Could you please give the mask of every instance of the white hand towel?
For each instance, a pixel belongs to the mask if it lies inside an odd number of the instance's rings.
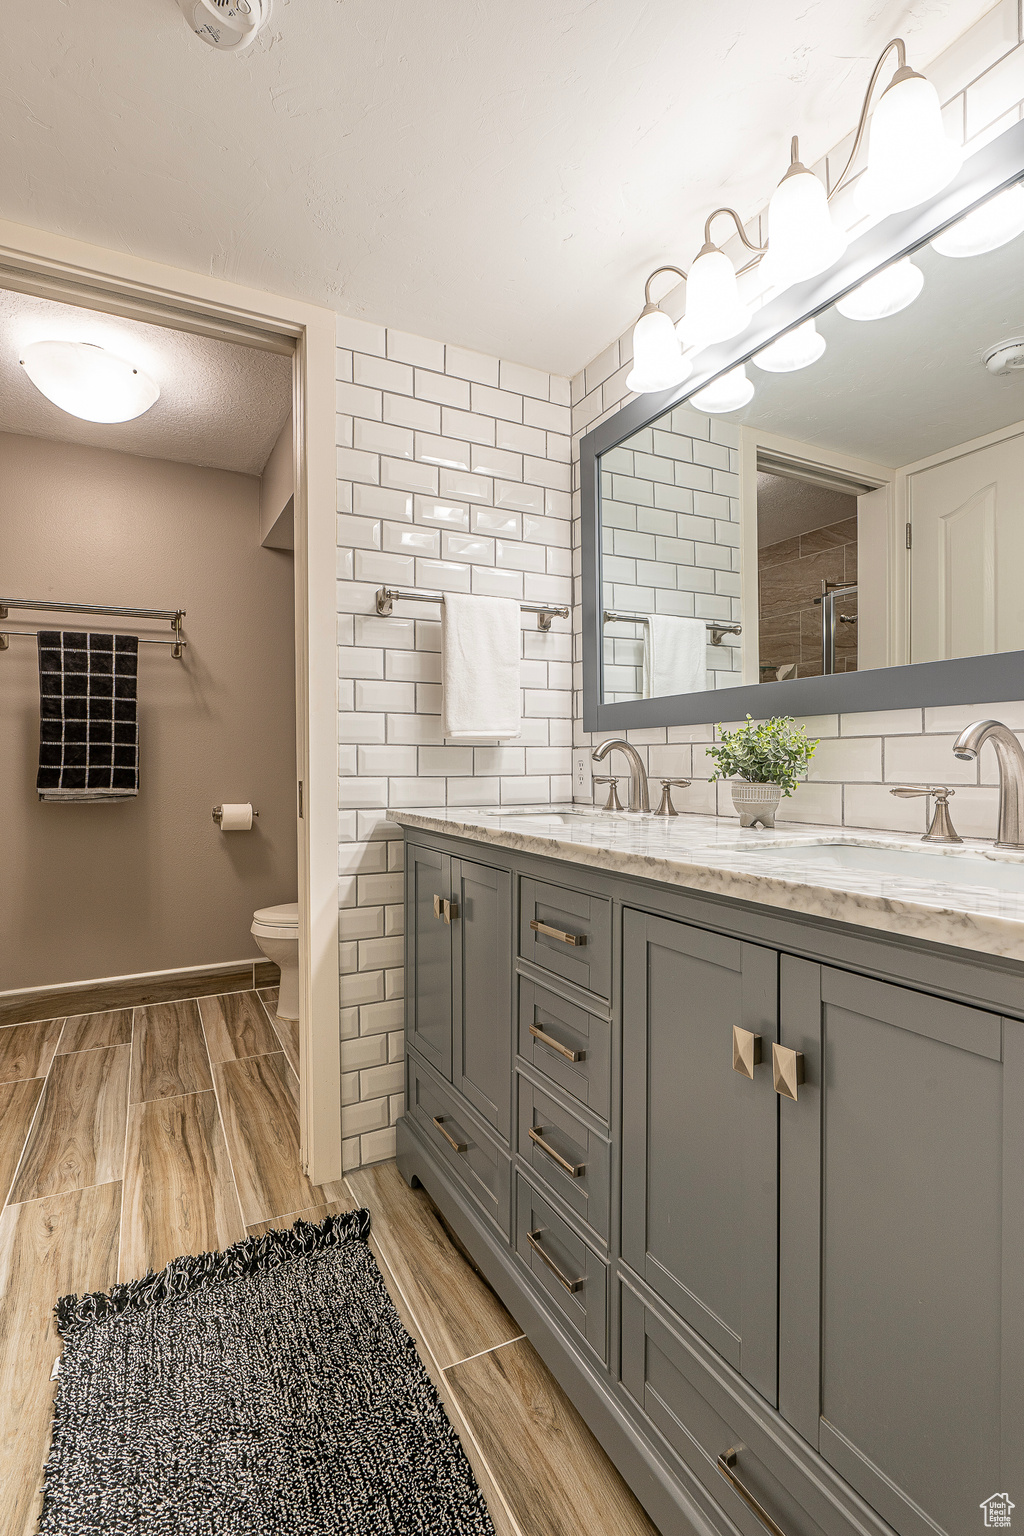
[[[520,604],[508,598],[447,594],[442,609],[442,697],[443,731],[445,738],[457,741],[490,741],[516,739],[521,731],[520,655],[521,651]]]
[[[705,691],[707,687],[706,652],[708,633],[703,619],[652,614],[644,627],[643,676],[643,694],[645,698],[670,696]]]

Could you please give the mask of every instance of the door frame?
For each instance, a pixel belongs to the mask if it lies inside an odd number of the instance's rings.
[[[314,1183],[341,1178],[342,1158],[337,843],[337,752],[338,674],[336,654],[335,314],[331,310],[0,219],[0,286],[169,327],[293,354],[293,398],[295,498],[296,803],[298,847],[300,1038],[300,1128],[303,1166]]]

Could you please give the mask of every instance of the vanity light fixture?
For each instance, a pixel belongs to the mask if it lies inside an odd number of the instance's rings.
[[[800,162],[798,137],[791,140],[791,164],[772,196],[768,209],[768,249],[761,265],[764,276],[773,286],[781,288],[806,280],[827,270],[844,254],[848,244],[847,237],[832,222],[826,190],[819,178]]]
[[[889,54],[896,52],[897,69],[877,104],[871,122],[868,163],[858,185],[857,198],[875,216],[910,208],[934,195],[951,181],[961,166],[964,152],[945,133],[937,91],[928,80],[908,66],[905,41],[898,37],[888,43],[877,60],[866,91],[850,155],[840,175],[827,191],[817,176],[800,162],[798,138],[791,140],[791,164],[772,197],[768,211],[769,244],[760,248],[747,237],[739,214],[731,208],[716,209],[705,223],[705,242],[687,274],[687,310],[677,329],[689,351],[737,337],[750,322],[752,312],[739,293],[737,278],[764,259],[771,286],[785,287],[827,271],[846,250],[847,238],[833,223],[827,205],[849,179],[867,129],[873,94]],[[670,350],[658,307],[650,303],[648,278],[646,306],[634,330],[634,368],[627,383],[636,394],[666,388],[688,376],[690,369]],[[906,306],[919,293],[923,277],[908,275],[904,263],[897,263],[887,284],[840,302],[839,309],[860,319],[879,318]],[[711,238],[711,222],[721,214],[728,214],[753,258],[738,270]],[[679,377],[663,382],[679,365],[686,369]],[[869,300],[882,306],[872,310]]]
[[[695,393],[688,402],[701,411],[710,414],[722,414],[740,409],[750,401],[754,394],[754,385],[747,377],[744,364],[740,364],[712,381],[709,385]]]
[[[1024,232],[1024,187],[1016,183],[970,212],[933,239],[930,244],[936,252],[947,257],[963,258],[985,253],[998,248]]]
[[[759,257],[765,248],[756,246],[748,239],[737,213],[732,208],[718,208],[705,222],[705,243],[692,264],[687,279],[686,311],[679,328],[685,345],[699,349],[741,334],[750,322],[752,310],[739,296],[736,271],[729,257],[711,240],[711,224],[720,215],[725,214],[732,218],[741,242]]]
[[[859,321],[869,321],[884,318],[899,312],[910,305],[922,291],[925,274],[907,257],[884,268],[837,301],[835,308],[846,318]]]
[[[753,356],[752,361],[761,369],[771,372],[788,372],[800,370],[818,360],[827,348],[825,338],[818,333],[813,317],[791,330]]]
[[[633,329],[633,366],[626,380],[626,388],[635,393],[655,392],[670,388],[683,381],[692,372],[692,362],[683,356],[682,347],[675,325],[670,316],[651,300],[651,285],[655,278],[664,273],[673,273],[685,280],[687,275],[678,268],[667,266],[658,269],[650,275],[645,286],[645,307]]]
[[[159,397],[160,391],[154,380],[127,360],[91,343],[50,340],[34,342],[21,349],[20,361],[32,383],[48,399],[62,410],[83,420],[107,424],[134,419],[150,409]]]

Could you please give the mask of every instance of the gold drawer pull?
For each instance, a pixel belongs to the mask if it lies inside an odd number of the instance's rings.
[[[754,1068],[762,1061],[761,1036],[738,1026],[733,1026],[733,1046],[732,1065],[734,1070],[752,1080],[754,1076]]]
[[[737,1461],[737,1448],[729,1448],[717,1457],[717,1469],[753,1513],[773,1536],[785,1536],[784,1532],[734,1474],[733,1470]]]
[[[581,1289],[585,1283],[584,1278],[571,1279],[564,1274],[545,1251],[538,1240],[542,1236],[541,1228],[527,1233],[527,1241],[562,1286],[570,1293],[575,1293]]]
[[[435,893],[433,900],[433,906],[435,917],[444,920],[449,926],[453,920],[458,918],[459,912],[458,904]]]
[[[528,1131],[529,1138],[544,1152],[564,1171],[571,1177],[578,1177],[585,1172],[586,1164],[575,1165],[567,1161],[544,1140],[540,1132],[534,1127],[530,1127]]]
[[[530,928],[535,932],[548,936],[573,947],[584,947],[587,943],[587,936],[574,934],[558,929],[534,919],[530,923]]]
[[[804,1082],[804,1058],[803,1053],[773,1043],[772,1049],[773,1061],[773,1084],[776,1092],[780,1095],[796,1101],[798,1097],[798,1086]]]
[[[468,1149],[468,1144],[457,1140],[451,1136],[444,1126],[442,1116],[432,1116],[433,1123],[440,1133],[456,1153],[465,1153]]]
[[[541,1043],[562,1056],[570,1062],[578,1062],[584,1060],[586,1055],[585,1051],[573,1051],[548,1034],[538,1026],[534,1024],[529,1027],[529,1034]]]

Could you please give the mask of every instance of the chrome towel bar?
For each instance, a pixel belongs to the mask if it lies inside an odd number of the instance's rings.
[[[392,616],[394,600],[415,601],[443,604],[445,600],[444,593],[430,593],[393,589],[382,587],[376,591],[376,612],[382,616]],[[566,606],[523,603],[519,605],[522,611],[537,614],[538,629],[546,631],[550,630],[552,616],[568,618],[571,610]]]
[[[173,638],[165,641],[150,637],[139,636],[140,643],[159,644],[170,644],[172,657],[180,660],[188,643],[182,638],[181,623],[186,614],[185,609],[162,610],[100,605],[61,603],[46,600],[0,598],[0,621],[8,619],[10,609],[57,613],[84,614],[168,621],[173,632]],[[39,630],[12,630],[0,634],[0,650],[8,650],[10,634],[35,637]]]

